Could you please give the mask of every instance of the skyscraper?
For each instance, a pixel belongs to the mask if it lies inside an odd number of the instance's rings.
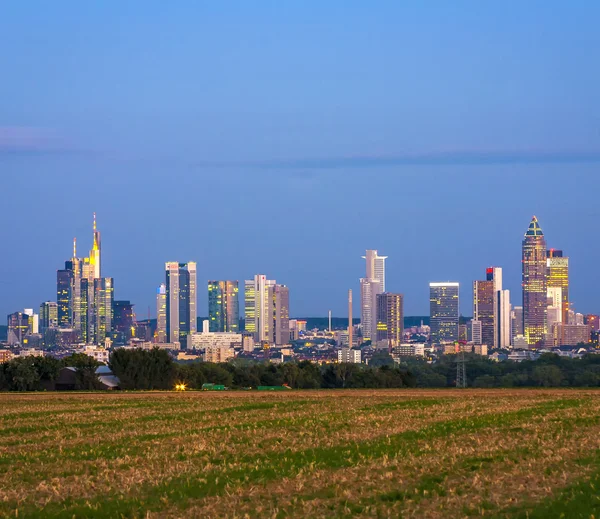
[[[135,336],[135,328],[133,304],[129,301],[119,300],[114,300],[113,305],[112,334],[121,342],[125,342]]]
[[[58,304],[55,302],[48,301],[44,302],[40,305],[39,318],[39,330],[42,335],[49,329],[58,327],[59,318],[58,317]]]
[[[547,258],[546,262],[547,268],[547,284],[548,288],[561,288],[562,298],[560,306],[562,314],[562,322],[567,323],[569,304],[569,258],[563,255],[563,250],[551,249],[547,251]]]
[[[366,250],[366,255],[362,258],[366,260],[366,279],[378,279],[380,282],[381,293],[386,291],[385,261],[389,257],[385,256],[379,256],[377,250]]]
[[[188,335],[197,331],[196,295],[196,262],[185,263],[167,262],[165,266],[166,272],[166,311],[167,315],[166,336],[169,343],[180,342],[181,348],[186,349]]]
[[[245,280],[245,331],[253,334],[255,342],[268,342],[272,336],[272,328],[273,324],[272,313],[272,305],[269,304],[269,287],[276,285],[276,281],[267,279],[265,275],[258,274],[251,280]]]
[[[481,325],[481,338],[482,344],[486,344],[491,348],[495,346],[496,342],[496,293],[494,290],[494,280],[487,280],[485,281],[474,281],[473,286],[473,320],[478,321]]]
[[[112,331],[113,315],[114,287],[114,283],[112,278],[94,278],[94,309],[93,313],[94,321],[94,337],[92,341],[95,344],[103,344]]]
[[[536,217],[534,215],[522,243],[522,276],[523,298],[523,325],[525,338],[529,345],[542,345],[545,337],[547,325],[547,277],[546,244],[543,232]]]
[[[363,258],[366,264],[366,276],[360,279],[361,295],[361,329],[364,340],[372,340],[374,343],[377,339],[377,295],[385,292],[385,264],[386,256],[379,256],[377,250],[366,250],[366,254]]]
[[[73,325],[72,319],[73,317],[72,313],[73,303],[72,299],[73,279],[73,275],[72,262],[67,261],[65,265],[65,270],[57,270],[57,294],[58,316],[58,326],[62,328],[71,328]]]
[[[364,340],[370,340],[374,343],[377,337],[377,317],[376,313],[377,303],[377,296],[382,293],[381,284],[380,279],[368,278],[360,278],[361,300],[361,329]]]
[[[92,249],[90,252],[89,260],[92,267],[92,273],[93,279],[101,278],[101,238],[100,231],[97,230],[96,213],[93,213],[93,244]]]
[[[271,307],[268,313],[272,316],[273,322],[269,339],[273,344],[278,345],[288,344],[290,340],[289,313],[289,290],[287,286],[275,284],[268,288],[269,294],[269,303]]]
[[[492,348],[504,348],[510,346],[511,336],[510,291],[502,289],[502,267],[488,267],[486,271],[486,281],[475,281],[473,287],[473,320],[480,322],[482,342]]]
[[[157,320],[156,343],[167,343],[167,301],[166,284],[162,283],[157,290]]]
[[[210,332],[239,332],[239,292],[238,281],[208,281],[208,297],[209,319]]]
[[[403,321],[404,317],[403,310],[403,296],[400,294],[386,292],[377,295],[376,299],[377,315],[377,342],[384,341],[392,348],[401,344],[403,335]]]
[[[455,282],[436,282],[430,284],[430,317],[431,339],[431,343],[439,343],[443,341],[458,341],[459,313],[459,283]]]

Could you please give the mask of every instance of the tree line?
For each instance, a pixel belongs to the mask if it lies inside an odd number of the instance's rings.
[[[175,363],[167,351],[156,348],[151,350],[133,349],[117,349],[111,354],[109,366],[120,381],[120,388],[126,390],[170,390],[177,384],[184,384],[190,389],[201,389],[204,383],[221,384],[231,389],[254,388],[258,386],[279,386],[285,384],[297,389],[338,388],[358,388],[453,387],[456,382],[456,359],[452,356],[445,356],[433,364],[409,358],[400,365],[394,364],[391,357],[380,356],[369,366],[362,364],[327,364],[322,366],[308,361],[274,364],[237,360],[219,364],[201,362]],[[537,361],[509,362],[495,362],[484,357],[473,355],[466,355],[467,382],[469,387],[600,387],[600,355],[588,355],[580,359],[573,359],[545,353]],[[0,365],[0,390],[21,391],[52,390],[62,367],[76,367],[76,390],[92,390],[101,388],[95,370],[99,364],[92,358],[82,354],[76,354],[61,360],[48,357],[19,357]]]
[[[580,358],[563,357],[552,353],[545,353],[536,360],[517,362],[508,361],[496,362],[490,359],[476,355],[465,355],[468,387],[488,388],[499,387],[505,388],[520,387],[596,387],[600,386],[600,355],[590,354]],[[432,365],[422,361],[406,360],[406,367],[416,377],[417,387],[451,387],[456,385],[456,361],[453,356],[449,355],[442,358]]]

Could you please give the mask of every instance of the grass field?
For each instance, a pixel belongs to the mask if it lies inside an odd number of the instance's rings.
[[[471,517],[600,518],[600,392],[568,390],[377,390],[268,393],[235,392],[220,393],[0,394],[0,517],[339,517],[354,516],[440,518]]]

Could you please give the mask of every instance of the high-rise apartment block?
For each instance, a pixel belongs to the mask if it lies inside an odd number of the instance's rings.
[[[208,298],[209,320],[209,328],[211,332],[239,332],[239,292],[238,281],[208,281]]]
[[[536,217],[534,215],[522,243],[522,276],[523,298],[523,321],[524,335],[529,346],[538,346],[543,344],[547,328],[547,257],[546,243],[543,232]]]
[[[431,342],[436,343],[458,340],[459,314],[459,283],[455,282],[436,282],[430,284],[430,316]]]

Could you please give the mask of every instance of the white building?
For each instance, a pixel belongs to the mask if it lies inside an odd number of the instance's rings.
[[[87,345],[82,348],[76,351],[76,353],[84,354],[89,356],[93,358],[98,362],[105,364],[108,364],[109,360],[109,352],[107,349],[97,346]]]
[[[19,352],[19,356],[22,357],[29,357],[27,356],[36,357],[44,357],[45,355],[43,350],[39,350],[34,348],[29,348],[31,349],[23,349]]]
[[[223,346],[235,348],[242,348],[242,333],[226,332],[207,332],[205,333],[195,333],[190,336],[190,348],[195,349],[203,350],[210,347],[219,347]]]
[[[364,340],[371,340],[375,343],[377,335],[377,316],[376,311],[377,305],[376,303],[378,294],[383,293],[380,280],[369,278],[360,278],[361,300],[361,329]]]
[[[377,250],[366,250],[366,255],[361,258],[366,259],[366,279],[376,279],[380,281],[381,293],[386,291],[385,261],[389,257],[385,256],[379,256]]]
[[[510,300],[510,291],[506,289],[497,291],[497,323],[498,327],[497,329],[498,333],[497,346],[500,348],[506,348],[510,347],[512,336],[512,314]]]
[[[338,363],[361,363],[361,351],[357,349],[352,349],[344,348],[338,351]]]

